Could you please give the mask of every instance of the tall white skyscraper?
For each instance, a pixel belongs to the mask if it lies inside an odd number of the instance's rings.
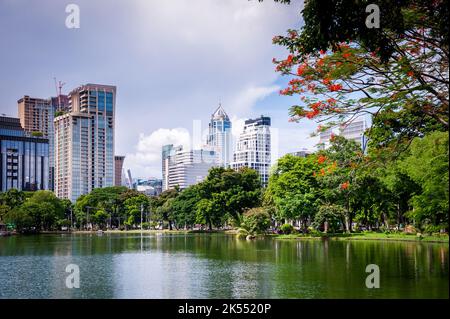
[[[67,198],[74,201],[81,195],[89,193],[95,188],[114,186],[114,130],[116,87],[106,85],[88,84],[77,88],[69,94],[69,112],[55,118],[54,122],[55,132],[55,194],[61,198]]]
[[[231,129],[232,125],[230,120],[228,116],[220,104],[219,106],[211,116],[211,120],[209,124],[209,131],[206,143],[209,149],[213,150],[217,155],[217,164],[221,166],[228,167],[230,163],[231,159],[232,145],[231,143],[232,139],[232,134]]]
[[[271,121],[270,117],[261,116],[260,118],[246,120],[243,131],[240,135],[237,144],[236,150],[233,157],[233,162],[231,163],[231,167],[236,170],[242,167],[248,167],[256,170],[260,175],[262,185],[266,186],[268,182],[270,166],[271,166],[271,136],[270,129]]]

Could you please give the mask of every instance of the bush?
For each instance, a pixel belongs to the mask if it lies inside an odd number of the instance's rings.
[[[440,231],[443,227],[439,225],[435,225],[427,224],[424,228],[424,233],[431,235],[435,233],[440,233]]]
[[[311,236],[321,236],[322,234],[321,232],[313,227],[309,226],[311,227],[308,227],[308,234]]]
[[[149,230],[150,228],[150,223],[148,222],[143,222],[142,225],[142,229],[145,230]]]
[[[270,216],[266,210],[262,208],[254,208],[247,211],[243,216],[241,224],[241,232],[245,231],[246,233],[250,235],[263,234],[269,229],[271,222]]]
[[[290,234],[294,232],[294,227],[292,225],[288,224],[283,224],[280,228],[281,232],[284,234]]]

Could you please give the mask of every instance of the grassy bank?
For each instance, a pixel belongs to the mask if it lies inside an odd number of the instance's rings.
[[[345,234],[341,233],[335,234],[328,234],[306,235],[300,234],[278,235],[270,235],[276,239],[320,239],[327,238],[335,240],[374,240],[397,241],[402,241],[425,242],[434,242],[447,243],[449,242],[449,238],[448,234],[440,235],[439,234],[433,235],[423,235],[419,236],[415,234],[397,233],[387,233],[367,232],[362,233],[357,233]]]
[[[349,234],[343,233],[327,234],[323,233],[319,234],[299,234],[301,233],[287,235],[279,234],[269,234],[265,237],[282,240],[322,239],[341,240],[371,240],[394,241],[426,242],[445,243],[449,243],[449,238],[448,234],[443,234],[425,235],[417,236],[416,234],[396,233],[361,232],[363,233],[353,233]],[[163,230],[143,230],[142,234],[180,234],[211,233],[222,233],[230,235],[237,235],[238,233],[236,229],[228,230],[214,230],[210,231],[206,230],[171,230],[165,229]],[[104,231],[105,234],[140,234],[141,230],[138,229],[134,230],[112,230]],[[74,231],[70,232],[43,232],[40,234],[66,234],[70,233],[75,234],[96,234],[96,231]]]
[[[198,233],[222,233],[226,231],[218,230],[214,230],[210,231],[206,230],[170,230],[166,229],[162,230],[143,230],[135,229],[133,230],[111,230],[103,231],[103,233],[108,234],[140,234],[141,232],[144,234],[154,234],[158,233],[171,234],[177,234]],[[97,231],[72,231],[72,233],[77,234],[90,234],[97,233]]]

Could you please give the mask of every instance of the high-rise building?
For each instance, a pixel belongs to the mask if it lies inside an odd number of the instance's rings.
[[[163,191],[179,186],[181,190],[198,183],[207,177],[209,169],[217,165],[217,157],[214,151],[201,149],[199,150],[191,150],[185,151],[182,146],[174,147],[171,145],[165,145],[162,149],[163,182],[162,183]]]
[[[54,116],[56,108],[51,104],[51,99],[34,98],[27,96],[25,96],[18,100],[18,114],[22,128],[27,132],[33,135],[41,135],[49,140],[49,170],[48,174],[49,178],[49,189],[54,190]]]
[[[114,155],[114,172],[115,170],[114,185],[117,186],[123,186],[122,175],[123,177],[123,165],[125,157],[126,156],[120,156],[116,155],[115,157]]]
[[[75,201],[79,196],[90,192],[96,188],[114,186],[114,143],[115,109],[116,87],[107,85],[87,84],[74,89],[69,95],[69,112],[55,118],[55,192],[58,197],[65,198]]]
[[[268,184],[269,172],[271,164],[271,136],[270,129],[271,121],[270,117],[261,116],[260,118],[246,120],[243,131],[240,135],[237,144],[236,150],[233,157],[233,162],[231,163],[231,167],[236,170],[242,167],[248,167],[256,170],[260,175],[261,182],[264,187]]]
[[[173,144],[170,144],[162,146],[162,190],[164,191],[169,189],[169,167],[171,156],[173,156],[174,152],[174,148]]]
[[[338,135],[350,140],[352,140],[361,145],[361,149],[366,150],[367,138],[364,133],[368,127],[365,118],[358,118],[344,125],[340,125],[332,127],[324,131],[319,133],[319,140],[318,149],[327,149],[330,145],[330,140],[333,135],[335,136]]]
[[[34,136],[23,129],[19,118],[4,117],[0,117],[0,191],[4,192],[13,188],[20,190],[30,191],[39,190],[49,190],[49,143],[47,138]]]
[[[221,166],[228,167],[230,163],[231,159],[232,146],[231,143],[232,136],[231,129],[232,125],[230,120],[228,116],[220,104],[219,106],[211,116],[211,120],[209,124],[209,131],[206,144],[212,150],[214,150],[217,156],[217,163]]]

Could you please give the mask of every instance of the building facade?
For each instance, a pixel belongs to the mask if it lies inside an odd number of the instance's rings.
[[[28,96],[25,96],[18,100],[18,114],[22,128],[28,133],[34,135],[41,135],[49,140],[49,170],[48,174],[49,178],[49,189],[54,190],[54,116],[56,109],[52,104],[52,99],[33,98]]]
[[[117,186],[123,186],[124,181],[122,180],[123,172],[123,165],[125,158],[125,156],[120,156],[116,155],[115,157],[114,155],[114,185]]]
[[[202,149],[198,150],[189,150],[185,151],[182,146],[173,147],[173,145],[165,145],[162,149],[162,156],[163,178],[162,185],[163,191],[174,188],[177,186],[183,189],[200,182],[207,177],[209,169],[217,165],[217,156],[213,150],[206,150]]]
[[[97,188],[114,186],[114,137],[116,86],[88,84],[77,88],[69,94],[69,112],[55,118],[55,194],[61,198],[67,198],[74,201],[81,195],[86,194]]]
[[[19,118],[0,117],[0,191],[3,192],[13,188],[26,191],[45,190],[49,190],[49,143],[47,138],[41,137],[34,137],[23,129]]]
[[[232,126],[231,122],[228,116],[220,104],[219,106],[211,116],[208,135],[206,143],[207,147],[215,152],[217,156],[217,164],[221,166],[227,167],[230,165],[232,152],[232,131],[231,133]]]
[[[332,127],[324,131],[319,133],[319,140],[318,149],[327,149],[330,145],[330,140],[332,136],[338,135],[343,137],[349,140],[352,140],[359,144],[364,151],[365,151],[367,144],[367,137],[365,136],[365,132],[368,128],[367,121],[363,118],[358,118],[344,125]]]
[[[243,131],[240,135],[238,139],[236,148],[231,165],[233,169],[237,170],[242,167],[248,167],[254,169],[259,173],[262,185],[266,186],[268,182],[270,166],[271,166],[271,133],[270,131],[271,121],[270,117],[261,116],[260,118],[246,120]]]

